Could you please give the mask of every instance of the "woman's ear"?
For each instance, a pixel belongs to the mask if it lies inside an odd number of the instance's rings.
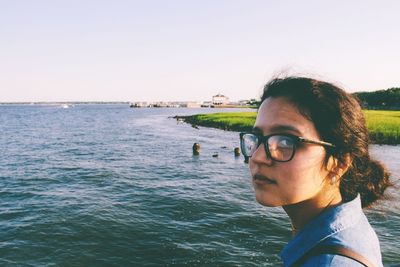
[[[351,167],[353,159],[351,157],[349,153],[346,153],[343,158],[344,160],[343,162],[339,162],[339,165],[338,165],[340,172],[340,177],[344,175],[348,170]]]
[[[341,161],[336,158],[332,156],[329,157],[327,165],[327,169],[329,173],[331,176],[335,176],[340,179],[347,171],[350,167],[352,163],[352,158],[351,158],[349,153],[348,153],[344,155],[343,160],[344,161]]]

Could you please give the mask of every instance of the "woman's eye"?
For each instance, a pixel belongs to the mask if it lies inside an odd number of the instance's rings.
[[[281,140],[279,144],[281,146],[287,146],[287,140]]]
[[[284,139],[282,139],[280,140],[278,145],[281,147],[288,147],[293,145],[293,142],[290,140],[286,138]]]

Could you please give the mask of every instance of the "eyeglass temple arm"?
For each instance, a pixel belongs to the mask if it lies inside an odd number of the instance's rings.
[[[335,147],[336,146],[332,144],[327,142],[314,140],[308,139],[301,137],[299,137],[299,141],[307,143],[310,143],[322,145],[331,147]]]

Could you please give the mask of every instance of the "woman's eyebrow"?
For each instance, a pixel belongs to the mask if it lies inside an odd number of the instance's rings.
[[[270,128],[271,133],[272,132],[288,132],[286,131],[294,132],[300,135],[302,134],[300,130],[295,127],[288,125],[275,125]]]
[[[261,134],[264,132],[261,130],[262,129],[256,126],[254,128],[253,126],[252,132],[256,134]]]
[[[288,125],[274,125],[270,127],[269,128],[269,133],[276,133],[289,132],[287,131],[293,132],[299,135],[302,135],[302,132],[298,129],[292,126]],[[255,126],[252,130],[253,133],[262,134],[263,134],[263,132],[260,127]]]

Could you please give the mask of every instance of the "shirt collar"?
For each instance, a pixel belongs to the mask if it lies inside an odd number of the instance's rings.
[[[360,195],[351,201],[342,204],[336,207],[331,208],[325,211],[308,223],[283,249],[280,256],[284,263],[284,266],[289,266],[295,262],[314,246],[331,235],[344,229],[355,225],[361,217],[362,211]]]

